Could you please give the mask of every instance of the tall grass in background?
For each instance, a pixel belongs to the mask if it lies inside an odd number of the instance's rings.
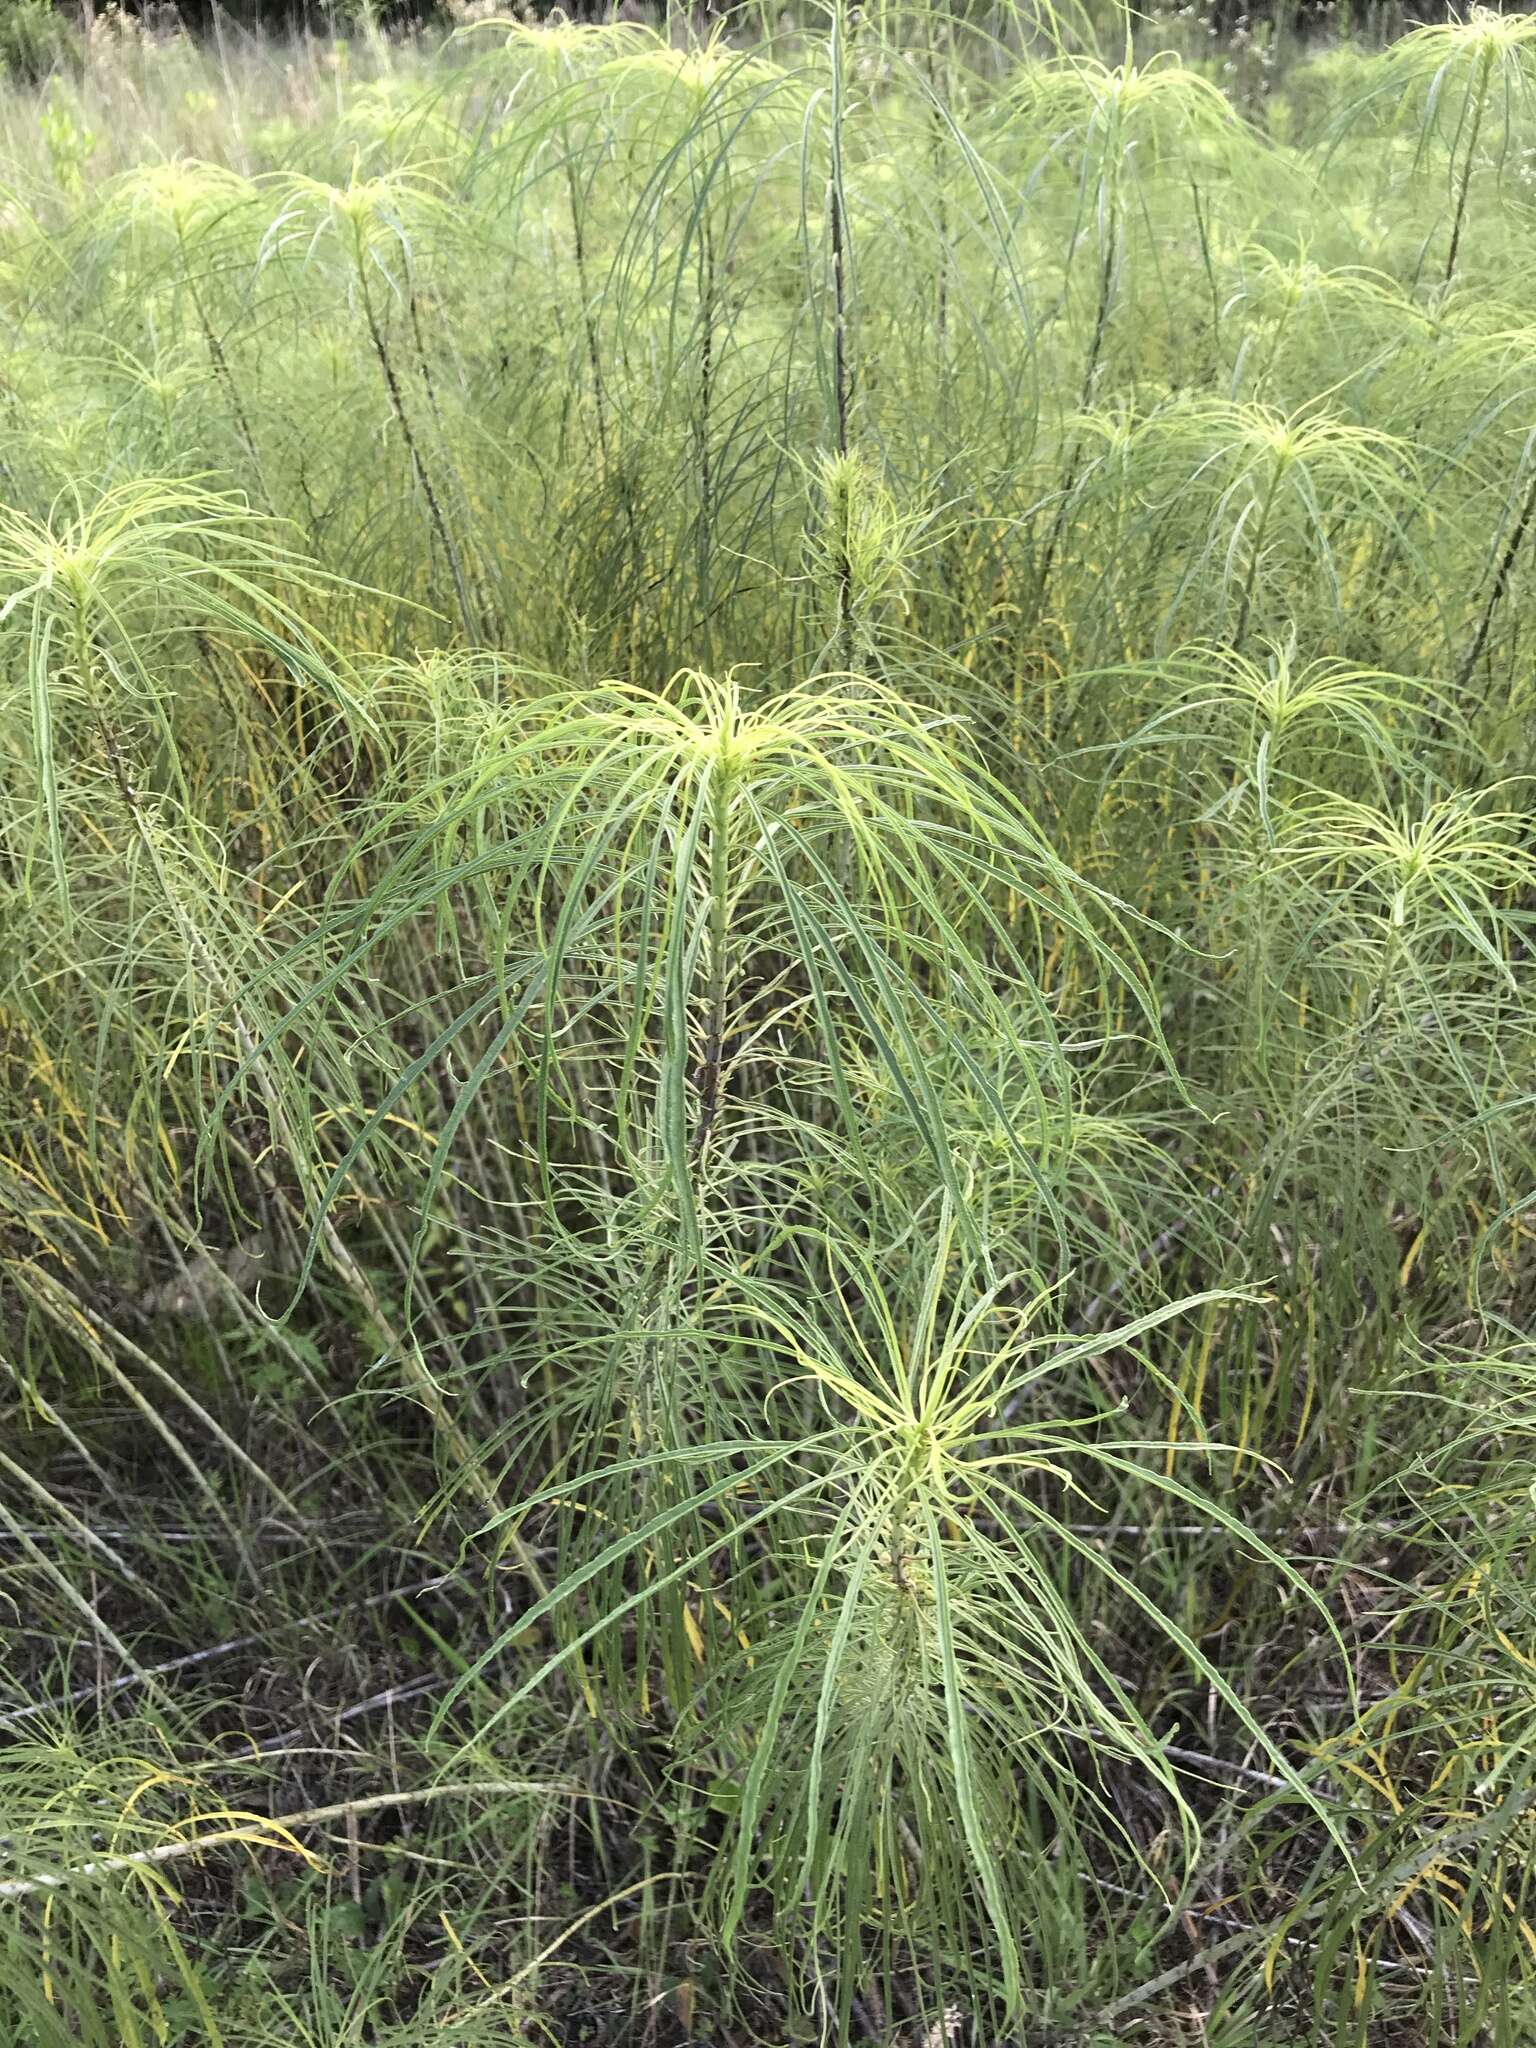
[[[836,5],[804,23],[464,25],[441,43],[169,39],[106,21],[77,62],[0,98],[0,1603],[0,2034],[21,2044],[507,2041],[1524,2043],[1536,2023],[1529,1494],[1536,1051],[1530,965],[1535,314],[1524,227],[1536,127],[1527,19],[1479,12],[1375,47],[1192,42],[1175,23]]]

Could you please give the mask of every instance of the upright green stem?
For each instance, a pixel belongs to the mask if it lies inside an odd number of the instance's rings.
[[[610,430],[609,409],[597,323],[592,306],[583,206],[572,160],[567,147],[564,170],[577,288],[594,406],[597,440],[605,479],[617,468],[617,488],[624,514],[632,577],[637,585],[641,574],[642,555],[632,475],[621,458],[615,466]],[[639,667],[635,607],[630,605],[629,667],[632,673]]]
[[[731,770],[723,759],[717,759],[712,769],[709,875],[709,945],[710,965],[705,1038],[695,1080],[701,1107],[690,1145],[695,1153],[702,1149],[718,1115],[729,983],[728,954],[730,882],[730,850],[729,825]]]
[[[408,295],[408,309],[418,369],[427,398],[439,445],[458,509],[468,525],[472,518],[472,507],[459,469],[453,459],[448,431],[439,401],[420,315],[418,295],[413,287]],[[468,572],[473,585],[475,616],[483,627],[495,621],[497,610],[491,599],[478,563],[471,553]]]
[[[1079,412],[1087,412],[1097,381],[1112,306],[1119,248],[1118,223],[1112,201],[1110,222],[1102,255],[1095,320],[1079,398]],[[1059,494],[1058,506],[1038,575],[1038,604],[1043,611],[1053,566],[1064,532],[1082,453],[1082,442],[1075,435],[1069,449]]]
[[[606,471],[609,458],[609,444],[606,396],[596,324],[591,305],[583,215],[573,166],[568,152],[564,164],[578,292],[594,400],[598,443]]]
[[[176,232],[182,272],[215,374],[226,394],[240,439],[248,457],[265,509],[271,512],[275,509],[267,487],[252,427],[226,353],[209,315],[190,266],[183,228],[178,223]]]
[[[427,505],[429,516],[450,569],[465,635],[473,643],[480,636],[457,551],[453,543],[443,505],[409,419],[402,390],[371,295],[364,261],[358,260],[359,292],[369,336],[381,371],[391,409]]]
[[[1458,690],[1466,686],[1486,643],[1494,615],[1506,592],[1513,566],[1536,512],[1536,469],[1534,471],[1500,559],[1474,637],[1458,670],[1456,681]]]
[[[1447,286],[1451,283],[1455,270],[1467,207],[1469,190],[1488,97],[1494,51],[1491,41],[1485,46],[1480,58],[1475,86],[1475,101],[1471,128],[1462,169],[1443,284]]]
[[[939,363],[942,371],[947,361],[950,250],[949,245],[949,218],[943,172],[944,100],[939,87],[938,64],[937,15],[930,15],[925,57],[929,94],[930,159],[935,185],[935,207],[938,247],[935,315]]]
[[[843,8],[839,6],[833,17],[832,48],[833,71],[829,203],[829,233],[833,278],[833,387],[834,439],[839,456],[848,454],[852,389],[849,343],[850,305],[850,240],[848,230],[842,142],[845,117]]]
[[[711,438],[712,413],[716,370],[715,353],[715,254],[708,222],[701,219],[699,256],[702,330],[699,401],[695,429],[699,485],[698,604],[700,618],[707,620],[712,616],[710,572],[712,562],[714,505]]]
[[[1283,469],[1282,463],[1276,459],[1272,465],[1250,548],[1248,570],[1245,578],[1239,613],[1232,644],[1239,649],[1245,638],[1268,528]]]
[[[849,453],[852,394],[849,343],[849,243],[842,145],[845,111],[843,87],[844,72],[843,11],[840,5],[834,14],[832,40],[833,79],[829,195],[829,236],[833,289],[833,435],[841,471],[846,478],[846,459]],[[846,506],[836,543],[837,635],[840,667],[851,673],[854,653],[853,568],[848,546]]]

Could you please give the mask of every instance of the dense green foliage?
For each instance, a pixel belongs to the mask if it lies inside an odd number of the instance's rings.
[[[1536,597],[1536,270],[1529,261],[1536,19],[1483,15],[1262,77],[1244,51],[1088,50],[1082,23],[881,8],[791,36],[473,23],[432,55],[383,41],[216,49],[103,33],[84,68],[0,99],[0,1677],[0,2037],[9,2045],[639,2042],[1527,2043],[1536,2029],[1536,1641],[1527,1558],[1536,1413],[1531,617]]]

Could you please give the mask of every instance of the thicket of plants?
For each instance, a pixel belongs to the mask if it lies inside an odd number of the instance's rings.
[[[883,6],[789,35],[755,16],[703,43],[630,26],[471,24],[432,58],[390,45],[151,46],[120,29],[82,72],[1,100],[0,329],[0,2038],[18,2047],[462,2042],[1526,2043],[1536,2028],[1536,1649],[1529,1556],[1536,1430],[1531,606],[1536,595],[1536,275],[1529,258],[1536,24],[1483,13],[1364,52],[1331,46],[1256,98],[1241,51],[1190,63],[1074,22]]]

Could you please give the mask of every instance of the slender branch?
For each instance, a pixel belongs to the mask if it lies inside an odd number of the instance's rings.
[[[453,1783],[411,1790],[392,1791],[274,1816],[252,1815],[238,1825],[217,1829],[193,1838],[160,1844],[151,1849],[94,1859],[53,1872],[37,1872],[20,1879],[0,1881],[0,1898],[20,1898],[60,1890],[77,1881],[161,1866],[201,1854],[213,1848],[251,1842],[253,1828],[292,1832],[357,1818],[384,1809],[424,1805],[447,1797],[555,1794],[574,1796],[573,1790],[548,1781],[496,1779]]]
[[[381,371],[391,408],[427,505],[429,517],[441,545],[451,575],[466,636],[472,643],[480,637],[463,572],[438,492],[410,421],[405,401],[369,289],[365,270],[359,261],[359,295],[370,340]]]
[[[1502,554],[1472,642],[1457,672],[1456,683],[1458,690],[1466,686],[1486,643],[1494,615],[1506,592],[1514,564],[1536,511],[1536,468],[1533,472],[1517,517]]]

